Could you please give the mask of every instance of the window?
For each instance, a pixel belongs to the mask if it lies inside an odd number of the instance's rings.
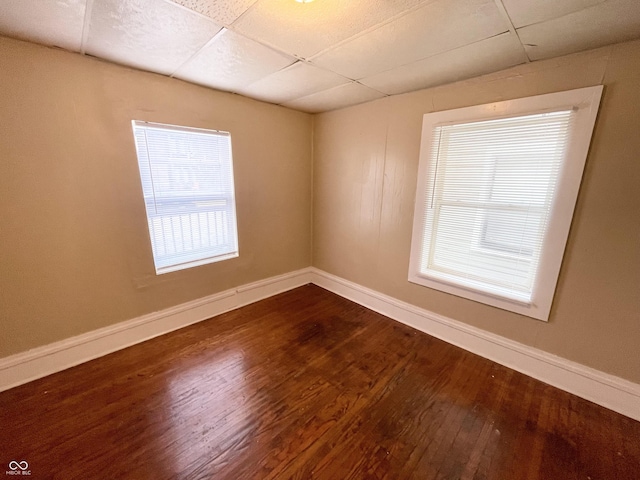
[[[238,250],[231,144],[230,134],[225,132],[156,124],[133,120],[133,129],[156,274],[160,274],[237,257]]]
[[[602,90],[600,86],[428,114],[424,116],[417,194],[416,199],[409,273],[409,281],[542,320],[548,320],[555,289]]]

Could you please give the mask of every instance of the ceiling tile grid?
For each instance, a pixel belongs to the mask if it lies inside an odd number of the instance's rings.
[[[7,36],[52,46],[56,46],[73,51],[80,51],[86,5],[86,0],[1,0],[0,5],[0,34]]]
[[[436,55],[390,70],[373,75],[359,81],[365,85],[387,94],[398,94],[453,82],[497,71],[520,64],[526,63],[527,59],[521,46],[515,35],[508,32]]]
[[[501,0],[510,17],[515,27],[518,28],[556,18],[587,8],[594,5],[603,3],[607,0],[538,0],[534,1],[528,0]]]
[[[350,41],[312,59],[313,63],[351,78],[358,79],[471,43],[508,31],[506,23],[496,7],[494,0],[438,0],[383,26]],[[376,52],[368,56],[367,52]]]
[[[255,82],[244,88],[237,89],[235,92],[254,98],[279,104],[296,98],[300,98],[350,82],[350,80],[333,72],[299,61],[291,66],[276,72]]]
[[[518,33],[531,59],[536,60],[545,59],[594,48],[610,44],[640,38],[640,0],[609,0],[587,8],[553,19],[519,28]]]
[[[174,76],[181,79],[222,90],[232,91],[250,84],[261,78],[269,75],[295,62],[296,59],[276,51],[225,28],[193,57],[177,70]]]
[[[308,4],[291,0],[0,0],[0,35],[93,55],[113,62],[186,80],[194,83],[309,112],[326,111],[396,94],[474,77],[531,61],[546,59],[624,41],[640,38],[640,0],[315,0]]]
[[[307,58],[369,28],[386,21],[426,1],[424,0],[317,0],[310,3],[299,3],[294,0],[260,0],[244,15],[232,25],[233,29],[247,36],[258,38],[268,44],[301,58]]]
[[[174,72],[183,62],[194,54],[223,28],[209,19],[171,3],[155,0],[92,0],[91,14],[85,51],[89,54],[119,63],[168,75]]]
[[[313,113],[332,110],[373,100],[382,98],[386,95],[356,82],[352,82],[347,84],[342,85],[307,96],[283,103],[282,105],[291,108]]]

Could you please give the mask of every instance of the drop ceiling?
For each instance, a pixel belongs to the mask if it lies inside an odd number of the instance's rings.
[[[497,71],[508,67],[619,42],[640,38],[640,0],[315,0],[311,3],[299,3],[294,0],[0,0],[0,34],[98,57],[117,63],[304,111],[321,112]]]

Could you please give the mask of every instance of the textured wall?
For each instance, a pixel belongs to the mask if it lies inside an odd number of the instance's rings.
[[[537,62],[463,82],[397,96],[317,116],[315,120],[314,153],[314,234],[313,263],[316,267],[404,301],[503,336],[635,382],[640,382],[640,88],[640,42],[633,42],[542,62]],[[448,294],[409,283],[407,278],[422,119],[424,113],[594,85],[605,84],[605,90],[570,234],[549,323],[545,323]]]
[[[310,115],[191,85],[178,80],[132,70],[77,55],[0,37],[0,274],[0,357],[126,320],[246,283],[309,266],[311,255],[311,149],[312,119]],[[154,273],[131,125],[132,119],[224,130],[232,133],[236,188],[240,258],[159,276]]]

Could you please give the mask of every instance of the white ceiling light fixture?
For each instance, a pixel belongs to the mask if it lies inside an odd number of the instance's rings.
[[[296,2],[301,3],[310,3],[314,0],[296,0]]]

